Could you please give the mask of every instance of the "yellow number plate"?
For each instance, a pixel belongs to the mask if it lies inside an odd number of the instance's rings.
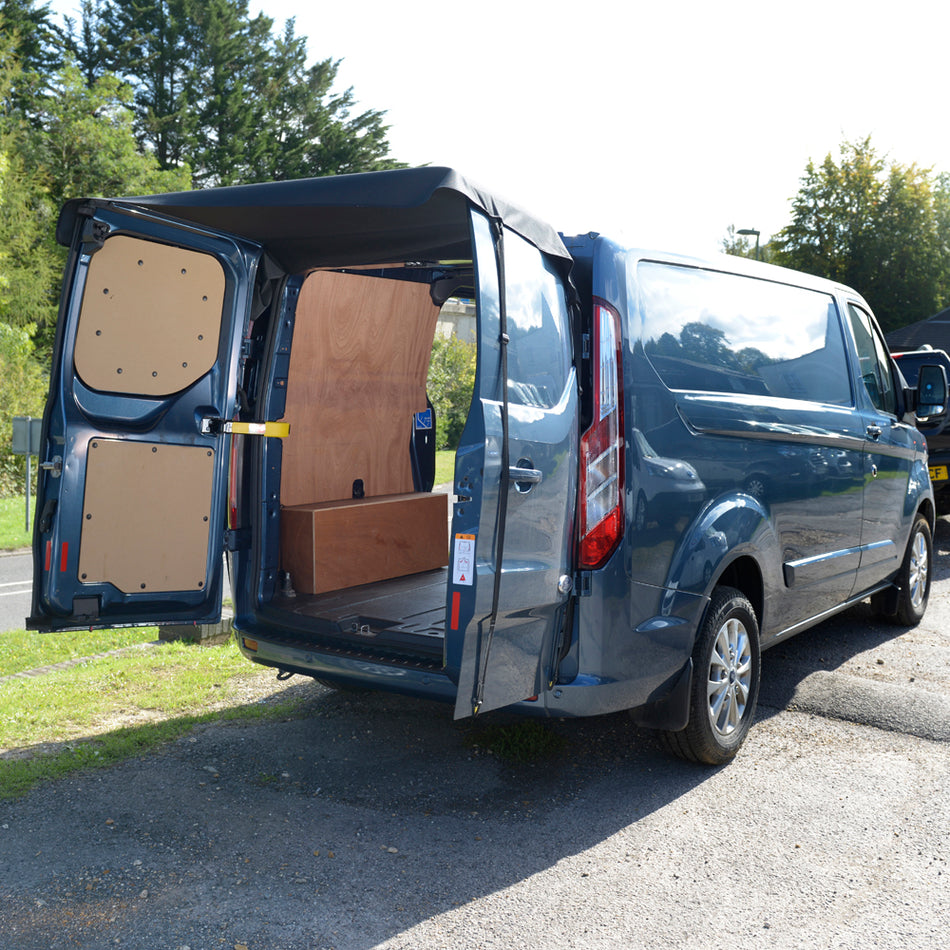
[[[931,466],[929,468],[931,480],[935,482],[947,480],[950,478],[950,474],[948,474],[948,467],[943,465],[939,465],[937,466]]]

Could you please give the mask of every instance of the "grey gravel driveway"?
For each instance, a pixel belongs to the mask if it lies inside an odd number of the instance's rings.
[[[449,707],[396,697],[337,693],[303,680],[274,686],[302,693],[308,714],[288,721],[209,725],[136,761],[43,786],[19,801],[0,803],[0,950],[125,947],[152,950],[301,950],[577,948],[904,948],[944,950],[950,921],[950,524],[939,523],[937,577],[930,611],[920,627],[909,631],[878,625],[862,607],[765,653],[760,718],[735,763],[717,770],[672,761],[624,715],[550,724],[565,743],[557,756],[537,765],[510,766],[471,745],[472,726],[453,723]]]

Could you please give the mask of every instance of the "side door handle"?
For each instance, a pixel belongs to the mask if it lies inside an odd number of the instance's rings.
[[[519,493],[526,493],[532,489],[533,485],[541,483],[543,479],[543,475],[542,471],[533,468],[530,460],[521,459],[517,466],[509,466],[509,478]]]
[[[879,426],[872,424],[867,426],[866,432],[870,439],[876,441],[880,438],[884,430]]]

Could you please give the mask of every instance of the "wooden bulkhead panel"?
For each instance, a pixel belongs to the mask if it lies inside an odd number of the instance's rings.
[[[318,272],[307,277],[298,300],[284,418],[290,425],[290,436],[283,442],[281,486],[281,564],[300,593],[317,594],[443,567],[448,561],[447,496],[414,493],[410,456],[414,414],[426,410],[426,378],[439,309],[430,299],[428,285],[361,275]],[[365,497],[353,499],[355,481],[360,480]]]
[[[439,308],[430,300],[428,284],[318,271],[306,278],[298,302],[284,419],[290,423],[291,436],[283,443],[281,501],[284,507],[352,498],[354,480],[362,480],[366,497],[413,492],[409,451],[414,413],[426,410],[426,376]]]

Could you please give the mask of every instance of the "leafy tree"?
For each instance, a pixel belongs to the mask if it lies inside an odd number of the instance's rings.
[[[16,39],[12,34],[4,33],[0,35],[0,101],[7,105],[0,114],[0,321],[18,327],[50,321],[55,305],[55,281],[58,275],[59,261],[50,236],[54,215],[48,196],[36,173],[25,161],[26,143],[38,134],[11,105],[13,98],[11,91],[20,83],[23,73],[16,55]]]
[[[819,166],[810,160],[793,203],[792,222],[773,239],[773,262],[846,283],[858,289],[869,301],[886,331],[933,314],[947,298],[950,262],[946,180],[934,178],[930,170],[914,165],[888,164],[867,139],[853,143],[843,143],[837,163],[829,153]]]
[[[191,180],[187,168],[162,172],[153,156],[138,151],[132,131],[132,117],[128,106],[131,91],[110,74],[103,75],[90,88],[76,65],[71,63],[50,78],[49,91],[37,98],[36,106],[43,133],[20,133],[17,158],[10,161],[10,174],[4,190],[7,201],[0,209],[0,238],[9,243],[13,283],[8,301],[0,300],[0,318],[6,317],[18,326],[31,321],[36,327],[37,350],[42,358],[48,358],[52,346],[58,279],[65,261],[65,251],[54,243],[55,220],[62,202],[71,197],[145,193],[188,189]]]
[[[477,348],[475,343],[466,342],[453,335],[448,338],[437,336],[433,344],[427,382],[427,394],[433,405],[436,417],[436,449],[457,448],[470,406],[474,386]]]
[[[62,267],[62,260],[52,239],[55,217],[53,208],[43,191],[32,187],[31,177],[20,154],[6,151],[0,144],[0,161],[2,168],[0,179],[0,295],[0,321],[16,327],[50,325],[55,319],[57,286]]]
[[[352,116],[355,100],[352,88],[340,93],[331,92],[341,63],[328,58],[307,68],[306,39],[295,34],[293,20],[287,22],[283,34],[274,41],[258,93],[265,107],[260,134],[262,152],[259,162],[248,172],[251,181],[276,180],[403,167],[389,156],[384,113],[372,109]]]
[[[65,16],[64,46],[67,52],[71,54],[85,79],[87,85],[93,85],[109,68],[112,56],[107,39],[108,26],[103,15],[103,0],[83,0],[80,6],[81,14],[79,24],[73,17]]]
[[[259,36],[268,33],[271,21],[259,16],[253,24],[246,21],[246,3],[236,4],[230,0],[208,0],[192,7],[193,32],[201,39],[194,50],[194,63],[190,73],[189,98],[194,110],[193,122],[200,135],[195,139],[190,156],[196,184],[229,184],[247,180],[248,173],[261,149],[257,143],[263,110],[254,82],[262,57]]]
[[[376,109],[357,112],[353,90],[332,91],[340,62],[328,59],[308,67],[306,37],[297,36],[292,18],[279,35],[273,35],[273,20],[263,15],[248,19],[248,0],[87,0],[81,33],[72,42],[88,78],[106,65],[134,87],[135,132],[141,145],[155,153],[162,169],[191,165],[195,186],[292,178],[397,167],[389,152],[384,114]],[[110,58],[101,54],[103,47],[114,51]]]
[[[178,167],[187,162],[196,134],[190,91],[192,56],[197,37],[189,18],[190,0],[118,0],[105,3],[97,11],[106,46],[114,52],[107,64],[109,69],[134,87],[135,128],[139,141],[155,154],[162,169]]]
[[[24,483],[25,458],[12,455],[12,421],[15,416],[28,415],[36,418],[42,415],[48,382],[33,355],[33,343],[31,337],[31,326],[13,327],[0,320],[0,495],[4,497],[23,492]]]
[[[111,74],[105,74],[88,87],[76,64],[69,64],[53,78],[50,93],[42,99],[41,112],[45,135],[33,144],[32,158],[35,166],[46,180],[50,197],[57,209],[68,198],[80,196],[135,194],[188,189],[190,176],[187,168],[162,171],[154,156],[137,150],[133,133],[130,106],[131,90]]]
[[[13,110],[25,116],[30,116],[34,90],[40,86],[43,78],[61,65],[61,32],[53,23],[52,14],[49,3],[36,4],[35,0],[0,0],[0,28],[7,42],[4,58],[16,62],[16,79],[5,88],[4,97],[7,111]]]
[[[23,489],[24,460],[11,454],[12,418],[17,415],[40,416],[45,401],[46,379],[33,355],[32,334],[36,327],[28,321],[51,303],[51,256],[47,256],[41,226],[42,216],[35,213],[34,196],[23,186],[26,180],[20,159],[8,150],[10,145],[9,124],[4,121],[0,126],[0,495],[7,495]],[[8,88],[0,78],[0,96]]]

